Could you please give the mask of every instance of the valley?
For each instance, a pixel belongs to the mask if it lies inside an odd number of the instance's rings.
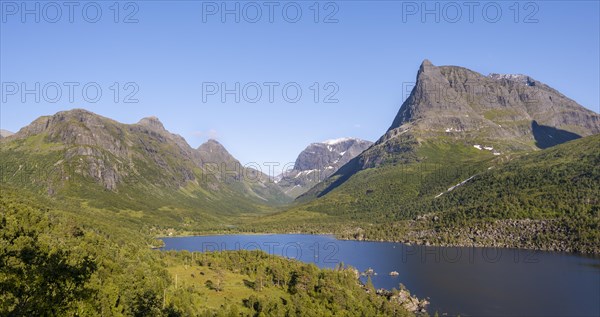
[[[418,298],[428,298],[427,289],[441,296],[440,290],[421,288],[415,280],[408,290],[356,275],[354,266],[363,271],[364,262],[318,267],[294,257],[288,259],[265,252],[212,250],[196,258],[197,248],[171,248],[178,251],[155,250],[169,245],[170,237],[230,234],[244,233],[259,241],[262,234],[330,234],[342,240],[335,243],[363,245],[361,241],[386,241],[385,248],[408,245],[412,247],[481,248],[567,252],[566,258],[600,254],[600,117],[548,86],[526,75],[483,75],[459,66],[435,66],[426,59],[419,67],[414,88],[383,135],[374,142],[348,137],[309,144],[298,156],[293,168],[271,176],[238,161],[218,140],[210,139],[193,149],[182,136],[169,132],[157,117],[146,117],[135,123],[122,123],[84,109],[73,109],[38,118],[14,134],[3,130],[0,141],[1,220],[2,238],[0,285],[9,292],[0,296],[1,313],[10,315],[151,316],[317,316],[341,314],[348,316],[412,316],[441,312],[486,314],[492,312],[466,304],[457,310],[458,298],[441,300],[430,310],[409,295],[411,289],[419,290]],[[550,263],[561,263],[561,253],[544,253]],[[498,313],[528,310],[515,304]]]
[[[0,0],[0,317],[574,317],[600,317],[600,1],[215,1],[119,1],[65,2]]]

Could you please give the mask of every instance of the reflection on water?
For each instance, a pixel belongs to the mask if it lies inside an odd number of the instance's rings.
[[[220,235],[211,236],[164,238],[165,250],[211,251],[244,249],[249,250],[259,249],[272,254],[296,259],[323,267],[333,268],[341,262],[363,271],[372,268],[376,274],[371,277],[376,288],[398,288],[400,283],[404,284],[411,292],[420,298],[430,298],[429,313],[437,311],[462,316],[510,316],[600,316],[600,257],[589,257],[571,254],[512,249],[408,246],[400,243],[351,241],[339,240],[327,235]],[[390,276],[391,271],[399,272],[398,276]]]

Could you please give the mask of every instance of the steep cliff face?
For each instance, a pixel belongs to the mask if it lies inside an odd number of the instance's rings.
[[[600,133],[600,115],[583,107],[552,88],[526,75],[507,75],[493,74],[486,76],[465,68],[454,66],[435,66],[426,59],[419,67],[414,88],[402,105],[388,130],[372,146],[350,161],[329,178],[309,191],[302,199],[308,199],[321,196],[340,186],[358,172],[369,168],[429,161],[453,154],[438,150],[456,145],[462,148],[461,153],[470,148],[485,153],[482,157],[504,156],[513,153],[543,149],[575,139]],[[433,151],[422,151],[422,145],[436,144]]]
[[[294,198],[303,193],[319,182],[333,174],[342,166],[361,153],[374,143],[372,142],[354,138],[342,138],[340,139],[330,140],[318,143],[312,143],[298,155],[292,170],[287,171],[278,177],[278,184],[285,192],[289,196]]]
[[[552,88],[526,75],[507,75],[493,74],[485,76],[465,68],[454,66],[445,66],[437,67],[425,60],[419,68],[415,86],[410,95],[401,107],[388,132],[411,130],[420,132],[425,136],[433,136],[442,134],[456,138],[471,139],[479,139],[492,142],[511,139],[514,149],[530,149],[535,145],[534,122],[541,126],[554,127],[558,133],[562,130],[584,136],[600,133],[600,116],[576,103]]]
[[[465,68],[454,66],[446,66],[436,67],[426,59],[420,67],[413,90],[401,107],[388,131],[379,139],[373,147],[361,155],[359,159],[363,168],[376,166],[385,162],[404,162],[416,159],[410,153],[412,148],[420,142],[428,140],[447,139],[484,147],[494,148],[497,153],[539,149],[562,143],[576,138],[600,133],[600,115],[583,107],[552,88],[526,75],[507,75],[493,74],[486,76]]]

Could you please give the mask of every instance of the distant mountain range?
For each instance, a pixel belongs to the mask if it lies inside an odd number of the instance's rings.
[[[99,207],[116,206],[123,208],[155,210],[169,206],[202,211],[211,214],[223,214],[256,213],[269,206],[277,206],[288,202],[314,185],[337,170],[341,166],[367,148],[372,142],[349,138],[312,144],[299,155],[294,169],[274,179],[273,175],[266,175],[254,169],[245,167],[236,159],[216,140],[209,140],[196,149],[191,148],[183,138],[166,130],[157,117],[142,118],[137,124],[123,124],[82,109],[76,109],[41,117],[14,134],[3,132],[1,160],[4,168],[3,181],[54,196],[67,196],[88,200]]]
[[[300,153],[295,162],[293,169],[286,171],[277,178],[277,183],[284,191],[289,196],[294,198],[307,191],[313,186],[336,172],[339,168],[371,146],[372,142],[354,138],[342,138],[340,139],[330,140],[318,143],[313,143]]]
[[[297,158],[294,167],[273,179],[252,168],[245,168],[218,141],[210,140],[193,150],[181,136],[168,132],[156,116],[145,118],[134,124],[123,124],[81,109],[66,111],[39,118],[13,135],[2,131],[0,158],[2,183],[53,197],[70,199],[98,209],[133,213],[141,223],[164,227],[226,229],[252,218],[252,230],[286,228],[291,231],[332,232],[354,238],[395,240],[395,234],[418,243],[472,244],[537,248],[543,239],[545,249],[600,251],[599,214],[600,180],[600,115],[581,106],[552,88],[526,75],[485,75],[457,66],[435,66],[425,59],[419,68],[414,88],[402,105],[388,130],[375,143],[353,138],[345,138],[310,144]],[[524,241],[499,238],[500,234],[515,237],[514,229],[527,235]],[[578,241],[566,239],[564,232],[577,232]],[[476,233],[463,231],[470,225],[484,227]],[[541,231],[558,233],[541,236]]]
[[[0,159],[3,169],[2,177],[4,183],[57,197],[67,197],[84,200],[97,208],[142,210],[150,211],[147,216],[169,214],[176,224],[182,216],[201,223],[211,223],[216,215],[227,216],[261,212],[266,206],[280,205],[290,200],[276,184],[265,175],[255,170],[245,168],[216,141],[210,140],[196,149],[191,148],[181,136],[168,132],[156,117],[144,118],[135,124],[123,124],[82,109],[74,109],[39,118],[13,135],[2,139]]]

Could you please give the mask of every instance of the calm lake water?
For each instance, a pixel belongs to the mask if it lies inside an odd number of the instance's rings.
[[[401,243],[346,241],[325,235],[228,235],[164,238],[165,250],[207,251],[212,250],[260,249],[268,253],[296,259],[323,267],[332,268],[340,262],[355,267],[361,271],[371,268],[378,274],[371,278],[376,288],[397,288],[401,282],[414,294],[420,298],[428,298],[431,303],[428,310],[432,314],[436,311],[465,316],[600,316],[600,257],[590,257],[571,254],[511,249],[408,246]],[[391,271],[397,271],[399,276],[389,276]]]

